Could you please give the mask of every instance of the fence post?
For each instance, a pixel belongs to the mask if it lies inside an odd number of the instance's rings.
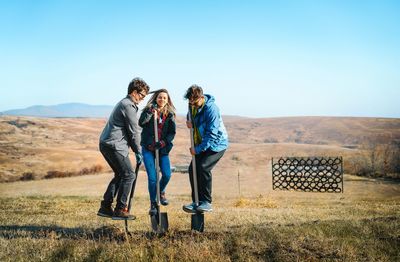
[[[241,194],[240,181],[240,172],[238,169],[238,184],[239,198],[241,198]]]

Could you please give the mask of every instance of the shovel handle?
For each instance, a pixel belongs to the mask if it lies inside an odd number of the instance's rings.
[[[131,206],[133,201],[132,201],[136,185],[136,183],[138,178],[138,174],[140,166],[141,165],[137,163],[135,169],[135,173],[136,177],[132,184],[132,189],[131,187],[130,195],[128,203],[128,211],[132,210],[131,209]]]
[[[199,204],[198,190],[197,179],[197,175],[196,162],[195,155],[192,155],[192,169],[194,193],[195,198],[195,202],[198,207]],[[194,132],[191,107],[189,103],[188,109],[189,107],[188,118],[189,122],[191,122],[190,134],[191,146],[193,149],[194,147]]]
[[[157,180],[156,187],[156,193],[157,209],[159,217],[159,221],[161,221],[160,202],[160,178],[159,171],[160,173],[159,166],[159,149],[155,149],[155,156],[156,176],[156,182]],[[155,143],[159,142],[158,133],[158,125],[157,120],[158,116],[157,109],[156,111],[155,109],[153,119],[154,117],[154,129]]]
[[[130,196],[128,202],[128,212],[130,212],[134,193],[136,185],[137,180],[138,178],[138,174],[140,166],[140,164],[136,163],[135,173],[136,177],[132,184],[131,190],[130,192]],[[126,218],[125,223],[125,228],[127,233],[129,232],[128,227],[128,221]]]

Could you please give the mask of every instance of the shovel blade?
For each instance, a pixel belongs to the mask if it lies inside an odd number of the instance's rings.
[[[150,217],[152,230],[155,232],[157,232],[158,228],[158,215],[151,215]]]
[[[204,213],[196,213],[191,216],[191,229],[199,232],[203,232],[204,230]]]
[[[154,215],[151,216],[151,222],[152,230],[156,233],[163,233],[167,232],[169,227],[168,216],[166,212],[162,212],[161,215],[161,221],[158,220],[160,220],[160,216],[158,214]]]
[[[168,220],[168,216],[166,212],[165,213],[161,213],[161,217],[160,228],[162,233],[164,233],[168,231],[169,225]]]
[[[129,221],[125,220],[125,229],[127,234],[129,232],[128,227],[128,222]]]

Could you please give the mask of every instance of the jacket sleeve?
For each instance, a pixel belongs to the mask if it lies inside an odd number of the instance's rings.
[[[144,108],[141,114],[139,121],[139,126],[143,128],[143,127],[149,123],[152,118],[153,114],[151,112],[148,108]]]
[[[211,106],[204,112],[205,116],[204,130],[204,134],[202,137],[202,141],[199,145],[195,146],[195,150],[196,154],[198,154],[207,150],[211,145],[214,141],[218,139],[218,132],[220,123],[219,118],[219,111],[217,107],[215,106]]]
[[[138,125],[137,110],[133,105],[127,105],[123,108],[122,112],[124,116],[125,121],[125,125],[127,133],[127,139],[130,146],[135,153],[141,153],[140,142],[140,129]]]
[[[163,138],[167,144],[172,144],[172,140],[173,141],[176,134],[176,125],[175,121],[173,117],[171,117],[167,132]]]

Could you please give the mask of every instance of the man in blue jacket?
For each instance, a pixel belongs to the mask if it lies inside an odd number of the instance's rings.
[[[186,91],[184,98],[189,100],[190,111],[192,122],[186,121],[187,128],[192,128],[193,122],[194,148],[190,147],[190,153],[195,156],[196,162],[199,203],[199,207],[195,204],[192,163],[190,164],[189,171],[190,180],[192,191],[192,199],[193,203],[183,206],[183,210],[189,213],[204,212],[208,212],[212,211],[212,175],[211,171],[224,154],[228,146],[228,136],[224,125],[221,116],[219,109],[215,103],[215,99],[212,95],[204,94],[201,86],[193,85]]]
[[[130,215],[127,207],[127,203],[132,184],[136,177],[129,158],[129,147],[133,150],[135,154],[137,163],[141,165],[142,159],[140,141],[140,129],[138,125],[138,118],[137,114],[138,108],[138,104],[142,101],[149,91],[149,87],[146,82],[139,78],[135,78],[129,83],[127,96],[120,101],[114,108],[102,132],[99,143],[100,150],[103,156],[114,172],[114,177],[110,182],[104,195],[97,215],[105,217],[111,217],[116,220],[123,219],[134,219],[134,216]],[[116,195],[117,197],[115,211],[111,206]]]

